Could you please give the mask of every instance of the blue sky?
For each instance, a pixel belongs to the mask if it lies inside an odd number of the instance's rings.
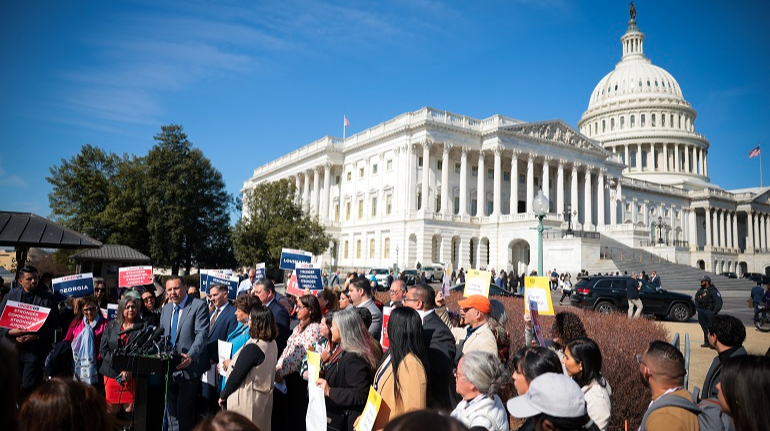
[[[326,135],[341,136],[343,112],[351,122],[350,135],[406,112],[428,106],[478,118],[499,114],[527,121],[562,119],[575,128],[596,84],[621,58],[620,42],[628,20],[628,1],[511,0],[441,1],[429,0],[359,1],[148,1],[66,2],[52,1],[5,1],[0,8],[0,202],[0,208],[48,215],[49,167],[75,155],[86,142],[120,154],[146,154],[162,124],[182,124],[190,139],[223,174],[228,190],[236,195],[256,167]],[[698,114],[696,130],[709,138],[711,181],[729,190],[759,185],[759,159],[747,159],[748,151],[762,141],[766,160],[770,160],[770,28],[766,24],[770,4],[765,1],[729,2],[708,0],[692,2],[637,0],[638,26],[646,35],[645,54],[675,77]],[[765,161],[765,184],[770,184],[770,169]]]

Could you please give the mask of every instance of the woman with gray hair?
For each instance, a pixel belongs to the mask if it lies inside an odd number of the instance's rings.
[[[322,363],[320,377],[316,384],[323,389],[325,395],[328,429],[345,430],[352,430],[355,420],[363,411],[373,379],[377,360],[371,344],[368,329],[357,312],[353,310],[344,310],[334,314],[330,330],[331,343],[335,347],[328,359]]]
[[[113,365],[113,354],[136,339],[140,331],[135,331],[122,334],[118,334],[131,328],[140,321],[139,315],[140,301],[136,295],[126,295],[119,302],[116,318],[108,323],[102,336],[100,348],[102,359],[102,364],[99,371],[104,377],[107,404],[111,410],[119,412],[122,407],[129,415],[133,410],[133,406],[135,390],[135,380],[130,372],[117,370]]]
[[[502,401],[496,393],[501,386],[508,381],[509,377],[507,372],[496,357],[488,352],[473,351],[465,354],[461,358],[455,371],[456,391],[463,399],[451,414],[453,418],[457,419],[470,428],[481,428],[494,431],[509,431],[508,416]]]

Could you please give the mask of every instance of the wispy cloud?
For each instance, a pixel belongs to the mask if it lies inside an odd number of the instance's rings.
[[[0,187],[9,187],[28,188],[28,184],[21,176],[9,173],[5,168],[5,161],[0,155]]]

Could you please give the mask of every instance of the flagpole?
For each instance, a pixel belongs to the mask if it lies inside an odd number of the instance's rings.
[[[343,118],[343,142],[346,138],[346,116],[344,113]]]
[[[762,170],[762,160],[761,147],[761,143],[759,143],[758,146],[758,148],[760,148],[759,154],[760,160],[760,187],[763,187]]]

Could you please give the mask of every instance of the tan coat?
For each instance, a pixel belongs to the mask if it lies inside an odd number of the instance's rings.
[[[379,383],[377,392],[382,396],[382,402],[373,429],[378,430],[383,428],[389,422],[395,418],[406,413],[426,408],[427,377],[423,366],[414,354],[408,354],[399,365],[398,375],[401,399],[400,403],[396,402],[394,391],[395,383],[393,376],[392,367],[390,362]],[[382,371],[378,369],[375,377]]]
[[[699,431],[699,425],[697,415],[690,411],[677,407],[670,406],[666,407],[662,407],[650,413],[647,419],[645,431]],[[692,400],[691,396],[686,389],[681,389],[672,393],[667,396],[679,396],[687,399]]]
[[[268,342],[251,338],[246,344],[256,344],[265,353],[265,359],[261,365],[252,368],[238,389],[227,398],[227,409],[238,413],[248,418],[261,430],[270,430],[273,399],[273,386],[277,357],[277,346],[275,341]],[[228,378],[238,359],[241,349],[234,357],[227,373]]]

